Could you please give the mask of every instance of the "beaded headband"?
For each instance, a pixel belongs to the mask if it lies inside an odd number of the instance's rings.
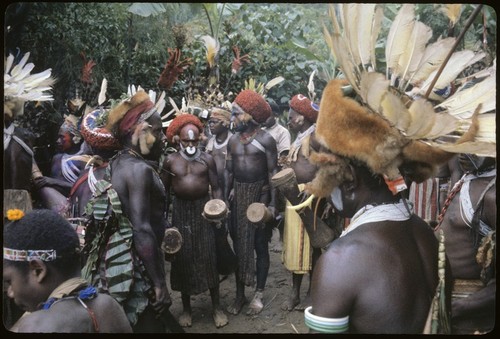
[[[20,250],[7,248],[3,247],[3,258],[7,260],[14,261],[30,261],[35,259],[39,259],[46,262],[51,261],[55,261],[57,258],[56,254],[56,250]]]

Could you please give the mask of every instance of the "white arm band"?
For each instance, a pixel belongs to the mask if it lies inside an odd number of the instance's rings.
[[[305,323],[309,328],[315,331],[323,333],[340,333],[348,331],[349,320],[349,316],[341,318],[328,318],[317,316],[311,313],[312,306],[308,306],[304,311]]]

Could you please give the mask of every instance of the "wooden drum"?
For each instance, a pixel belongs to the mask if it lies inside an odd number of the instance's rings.
[[[247,218],[253,223],[259,223],[264,222],[264,223],[272,219],[272,214],[266,206],[265,204],[257,202],[254,203],[250,204],[247,209],[246,214]]]
[[[202,215],[208,220],[212,222],[217,222],[221,221],[225,219],[228,213],[227,207],[225,202],[223,200],[219,199],[211,199],[205,204],[204,209]]]
[[[334,240],[335,233],[325,222],[315,215],[312,209],[308,207],[302,209],[299,215],[310,238],[311,246],[318,248],[323,248]],[[286,168],[274,175],[271,179],[271,184],[285,196],[285,198],[289,200],[292,205],[297,205],[301,203],[300,192],[295,174],[292,168]],[[314,205],[317,201],[316,199],[313,202]]]
[[[179,232],[177,228],[173,227],[165,229],[164,238],[161,245],[161,249],[167,254],[174,254],[178,252],[182,246],[183,240],[181,233]]]
[[[300,202],[300,198],[299,196],[300,192],[294,170],[291,168],[286,168],[279,172],[274,175],[271,179],[271,184],[277,189],[294,205],[299,204]]]

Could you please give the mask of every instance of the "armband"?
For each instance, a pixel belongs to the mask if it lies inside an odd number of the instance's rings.
[[[329,318],[317,316],[311,313],[312,306],[310,306],[305,309],[304,313],[305,323],[309,328],[315,331],[322,333],[342,333],[348,331],[349,316],[341,318]]]

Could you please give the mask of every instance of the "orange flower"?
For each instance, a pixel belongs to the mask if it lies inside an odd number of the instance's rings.
[[[13,221],[15,221],[21,219],[23,216],[24,218],[24,213],[22,210],[18,209],[9,209],[7,212],[7,216],[8,220]]]

